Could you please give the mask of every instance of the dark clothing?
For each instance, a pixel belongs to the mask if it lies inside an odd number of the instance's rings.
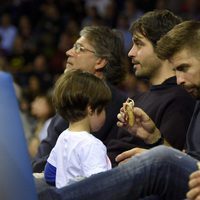
[[[117,122],[117,115],[124,102],[126,101],[127,97],[127,96],[113,86],[109,85],[110,88],[112,93],[112,99],[106,109],[106,120],[103,127],[97,132],[93,134],[102,141],[106,145],[112,139],[116,138],[116,135],[118,128],[116,124]],[[65,121],[61,116],[57,115],[52,119],[52,120],[48,128],[48,134],[47,138],[42,141],[39,147],[38,152],[35,158],[32,163],[33,171],[36,172],[42,172],[43,170],[50,152],[55,145],[58,137],[68,126],[68,122]]]
[[[195,110],[193,115],[191,121],[190,125],[188,129],[187,140],[187,153],[198,160],[200,160],[200,100],[198,100],[196,104]]]
[[[186,194],[188,191],[188,180],[191,173],[197,170],[197,160],[184,153],[172,148],[160,145],[161,146],[156,147],[137,156],[133,156],[128,162],[105,172],[93,175],[77,183],[59,189],[55,188],[48,188],[45,190],[38,191],[38,199],[42,200],[116,200],[181,200],[186,199]]]
[[[48,128],[48,133],[47,137],[43,140],[42,141],[38,149],[37,155],[36,156],[33,160],[32,162],[33,172],[41,172],[43,171],[47,160],[51,151],[55,145],[57,140],[57,139],[62,132],[67,128],[69,124],[63,118],[57,114],[52,119]]]
[[[165,139],[175,148],[182,150],[185,146],[185,142],[187,130],[191,119],[195,104],[195,100],[181,87],[176,84],[176,79],[177,78],[173,77],[168,79],[161,84],[152,86],[149,91],[137,96],[133,98],[135,102],[135,106],[142,108],[150,117],[155,123],[157,127],[161,132]],[[108,154],[111,160],[111,162],[116,164],[114,160],[118,154],[135,147],[147,148],[151,148],[153,146],[145,144],[142,140],[131,135],[123,129],[119,129],[118,132],[117,139],[110,141],[107,146],[108,150]]]
[[[64,200],[77,199],[107,199],[111,200],[134,199],[142,199],[151,194],[157,195],[158,199],[185,199],[185,196],[188,191],[188,179],[191,173],[197,170],[198,166],[197,165],[198,160],[195,159],[182,152],[163,146],[159,146],[138,156],[134,156],[129,162],[106,172],[95,175],[76,184],[71,185],[58,190],[57,189],[49,188],[40,192],[38,196],[40,200],[60,199]],[[187,139],[188,153],[196,158],[200,158],[200,152],[199,148],[200,140],[200,118],[200,101],[197,101],[195,109],[187,134]],[[101,185],[101,187],[97,186]]]

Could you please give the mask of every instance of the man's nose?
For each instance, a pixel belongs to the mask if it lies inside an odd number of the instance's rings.
[[[182,72],[176,72],[177,84],[179,85],[183,85],[185,82],[184,76]]]
[[[135,46],[133,45],[129,52],[128,53],[128,57],[135,57],[137,53]]]
[[[66,51],[66,55],[67,57],[70,56],[74,55],[74,51],[72,47],[71,49],[70,49]]]

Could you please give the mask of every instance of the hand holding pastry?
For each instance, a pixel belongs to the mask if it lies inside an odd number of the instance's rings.
[[[132,127],[133,127],[135,120],[134,114],[133,111],[134,105],[134,101],[132,99],[128,98],[126,102],[123,104],[123,108],[125,113],[125,120],[131,128]]]
[[[145,143],[152,144],[159,142],[159,141],[162,142],[161,134],[159,130],[149,116],[140,108],[134,106],[134,102],[129,99],[127,99],[127,101],[122,105],[124,106],[120,109],[120,113],[117,116],[118,120],[117,125],[120,127],[124,128],[131,134],[142,139]],[[132,107],[130,110],[130,106],[132,105]],[[130,116],[128,114],[129,112]]]

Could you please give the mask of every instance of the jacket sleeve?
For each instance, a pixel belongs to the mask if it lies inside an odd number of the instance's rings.
[[[184,149],[185,145],[186,136],[187,132],[193,112],[195,104],[195,101],[191,101],[190,99],[185,97],[184,99],[179,97],[177,97],[171,102],[169,102],[169,104],[166,109],[161,119],[160,120],[160,124],[159,128],[161,132],[165,139],[169,142],[171,146],[180,150]]]

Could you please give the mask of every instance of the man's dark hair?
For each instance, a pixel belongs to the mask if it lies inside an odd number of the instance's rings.
[[[141,34],[151,42],[155,49],[158,40],[176,25],[180,23],[182,21],[181,18],[178,17],[168,10],[154,10],[156,11],[152,11],[148,12],[145,14],[140,18],[134,22],[132,24],[130,27],[130,31],[133,35],[137,33],[139,33]]]
[[[187,50],[198,58],[200,58],[200,22],[198,21],[186,21],[181,23],[176,26],[158,41],[158,44],[156,48],[156,52],[159,58],[162,59],[169,59],[175,54],[179,52],[184,49],[188,49]]]

